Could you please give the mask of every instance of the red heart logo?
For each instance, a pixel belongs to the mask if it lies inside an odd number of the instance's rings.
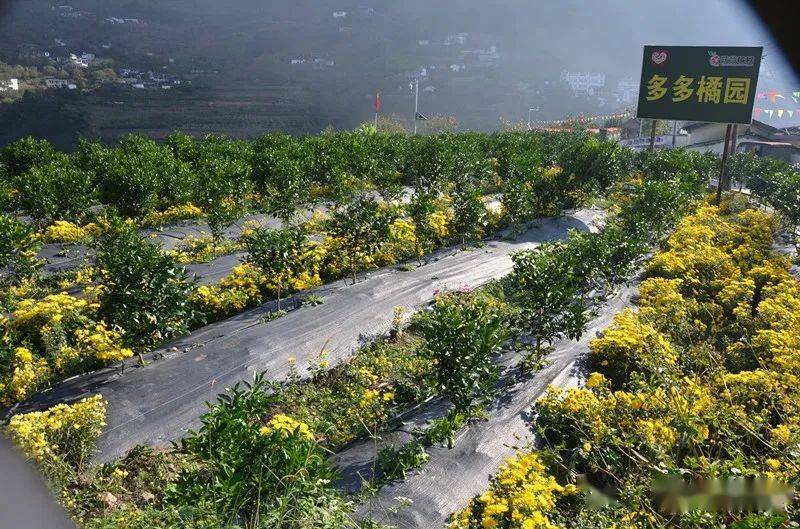
[[[668,57],[668,53],[665,49],[652,52],[651,59],[653,63],[659,65],[667,61]]]

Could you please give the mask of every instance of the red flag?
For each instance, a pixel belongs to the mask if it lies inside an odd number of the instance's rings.
[[[375,112],[380,112],[381,104],[380,91],[376,92],[376,93],[373,106],[374,106]]]

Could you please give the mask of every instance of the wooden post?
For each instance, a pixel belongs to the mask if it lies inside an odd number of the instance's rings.
[[[659,120],[654,119],[652,121],[650,137],[650,142],[649,149],[651,152],[654,151],[655,145],[655,138],[657,121]]]
[[[719,205],[721,201],[721,196],[725,171],[725,166],[728,155],[732,129],[732,125],[728,124],[726,128],[725,140],[724,141],[720,173],[718,179],[718,183],[715,204]]]

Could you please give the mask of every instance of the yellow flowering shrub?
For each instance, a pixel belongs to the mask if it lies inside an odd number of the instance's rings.
[[[106,403],[100,394],[82,399],[74,404],[59,404],[46,410],[15,415],[10,420],[7,428],[12,440],[19,445],[28,457],[40,463],[48,464],[64,462],[77,469],[81,469],[91,456],[96,441],[105,425]]]
[[[397,218],[390,225],[389,239],[382,249],[377,252],[374,256],[369,256],[369,259],[364,262],[376,267],[392,265],[405,258],[418,255],[418,242],[416,232],[416,226],[411,220],[403,218]]]
[[[74,274],[70,278],[69,276],[59,281],[59,288],[65,290],[76,286],[87,285],[95,281],[99,276],[99,271],[97,268],[90,266],[83,266],[74,270]],[[85,294],[81,298],[86,300],[89,296]]]
[[[51,370],[46,360],[34,357],[30,350],[24,347],[17,347],[14,352],[10,373],[5,377],[5,381],[0,382],[0,402],[5,406],[9,406],[23,399],[44,385],[51,375]]]
[[[23,400],[58,377],[81,372],[87,367],[95,367],[104,363],[123,360],[133,355],[133,351],[122,345],[123,332],[118,329],[109,329],[104,322],[93,320],[98,307],[95,297],[102,291],[102,287],[87,287],[82,298],[63,293],[51,294],[41,299],[24,299],[18,303],[10,318],[0,321],[0,330],[6,333],[8,342],[19,344],[13,357],[8,361],[0,363],[0,401],[7,405]]]
[[[239,241],[225,238],[216,241],[211,234],[203,233],[199,236],[189,236],[181,242],[178,248],[171,250],[167,252],[174,261],[181,264],[194,263],[204,263],[212,260],[219,256],[233,253],[242,250],[243,246]]]
[[[682,279],[669,279],[658,277],[651,277],[642,282],[639,289],[639,304],[641,317],[645,320],[651,322],[659,329],[679,326],[683,324],[688,316],[695,311],[685,297],[681,294],[680,290]]]
[[[310,217],[303,225],[304,230],[308,233],[317,233],[323,231],[325,224],[329,217],[328,214],[319,209],[315,209]]]
[[[296,420],[284,414],[277,414],[270,419],[267,423],[259,429],[260,435],[270,435],[274,432],[279,432],[283,435],[288,435],[297,432],[300,437],[309,440],[313,440],[314,436],[307,424]]]
[[[667,425],[662,421],[658,419],[645,419],[638,422],[638,430],[648,444],[652,446],[663,447],[670,448],[677,440],[678,436],[674,429]]]
[[[440,240],[446,240],[450,235],[450,226],[452,222],[452,216],[448,210],[440,210],[429,215],[428,220],[429,226],[436,237]]]
[[[197,288],[191,300],[200,311],[215,318],[221,318],[240,311],[249,306],[260,303],[262,299],[262,293],[267,286],[268,280],[255,265],[244,263],[233,268],[232,273],[214,285],[204,285]]]
[[[85,312],[95,308],[84,299],[72,296],[65,292],[50,294],[40,300],[32,299],[23,299],[12,313],[11,325],[17,328],[24,328],[32,331],[44,325],[61,323],[65,316]]]
[[[475,499],[464,509],[453,516],[449,529],[489,529],[513,527],[523,529],[555,529],[556,525],[551,522],[549,516],[554,509],[559,496],[575,493],[575,486],[563,487],[556,482],[555,478],[547,474],[545,466],[536,453],[519,454],[515,457],[508,458],[497,474],[492,480],[487,491]]]
[[[615,387],[620,387],[626,382],[628,373],[634,370],[647,373],[655,372],[660,368],[674,365],[677,358],[676,354],[669,342],[654,326],[642,320],[636,312],[628,309],[615,316],[613,325],[604,331],[603,336],[590,342],[591,360],[598,366],[598,370],[611,380]]]
[[[77,347],[98,359],[102,361],[119,361],[132,356],[133,352],[131,349],[122,347],[121,343],[122,337],[122,333],[118,331],[108,328],[104,322],[99,322],[92,328],[82,328],[75,331],[77,342]]]
[[[100,227],[93,223],[89,223],[83,226],[80,226],[71,222],[63,220],[58,220],[46,228],[42,235],[42,240],[47,243],[72,243],[85,242],[89,240],[100,233]]]
[[[187,219],[196,218],[203,215],[203,210],[194,204],[188,203],[186,204],[171,206],[161,212],[155,211],[150,212],[142,219],[142,225],[146,227],[155,227],[162,226],[169,223]]]

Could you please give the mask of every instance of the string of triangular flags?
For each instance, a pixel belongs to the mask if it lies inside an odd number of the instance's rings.
[[[792,108],[774,108],[754,107],[753,112],[754,120],[765,115],[771,118],[781,119],[785,117],[791,119],[796,114],[800,118],[800,91],[782,93],[776,90],[756,92],[756,101],[762,100],[771,102],[773,104],[778,104],[782,102],[786,103],[790,102],[798,103],[798,107]]]
[[[576,123],[585,123],[599,120],[618,119],[630,117],[632,113],[627,111],[625,112],[603,115],[583,115],[565,119],[545,121],[546,120],[539,120],[532,122],[538,125],[556,125]]]
[[[780,119],[784,117],[791,118],[796,114],[800,117],[800,108],[792,109],[775,109],[767,108],[755,107],[753,113],[754,119],[757,119],[763,115],[769,116],[769,118],[776,118]]]
[[[787,96],[782,93],[775,90],[769,90],[771,91],[756,92],[756,100],[768,100],[773,104],[777,103],[779,99],[784,100],[790,99],[796,103],[800,102],[800,91],[786,92]]]

